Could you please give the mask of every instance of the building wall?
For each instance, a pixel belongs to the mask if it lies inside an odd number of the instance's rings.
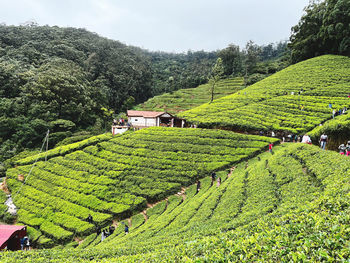
[[[145,126],[148,127],[157,126],[157,123],[156,118],[145,118]]]
[[[153,118],[135,117],[129,117],[128,119],[132,126],[148,127],[159,126],[159,118]]]
[[[128,119],[132,126],[146,126],[145,122],[145,118],[143,117],[129,117]]]

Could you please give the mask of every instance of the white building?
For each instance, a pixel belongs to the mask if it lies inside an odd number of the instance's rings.
[[[140,128],[156,126],[159,126],[174,127],[174,120],[175,118],[170,114],[166,112],[141,111],[131,110],[127,110],[128,121],[133,127]]]

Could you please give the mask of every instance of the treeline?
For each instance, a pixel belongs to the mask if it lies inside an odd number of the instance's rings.
[[[127,103],[142,102],[151,96],[152,78],[151,61],[145,53],[116,41],[107,39],[82,29],[29,25],[25,26],[0,26],[0,160],[7,158],[24,148],[32,148],[39,145],[48,129],[52,130],[52,143],[68,136],[76,130],[89,128],[97,132],[103,128],[103,114],[102,107],[119,111],[128,107]]]
[[[310,58],[326,54],[333,54],[337,55],[350,56],[350,0],[326,0],[324,1],[310,1],[310,4],[304,9],[305,13],[301,18],[298,24],[292,28],[289,47],[291,51],[291,61],[294,63]]]

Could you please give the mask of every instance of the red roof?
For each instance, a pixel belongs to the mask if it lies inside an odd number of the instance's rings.
[[[166,113],[167,112],[162,112],[146,111],[140,111],[132,110],[128,110],[127,112],[127,116],[132,117],[137,117],[154,118]]]
[[[25,226],[9,225],[0,225],[0,250],[4,248],[7,244],[7,242],[11,237],[15,235],[17,231],[20,231],[19,236],[22,237],[25,235],[26,235],[26,228]]]

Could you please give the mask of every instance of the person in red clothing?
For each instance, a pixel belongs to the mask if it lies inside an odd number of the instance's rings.
[[[269,152],[272,153],[272,149],[273,145],[271,142],[269,145]]]

